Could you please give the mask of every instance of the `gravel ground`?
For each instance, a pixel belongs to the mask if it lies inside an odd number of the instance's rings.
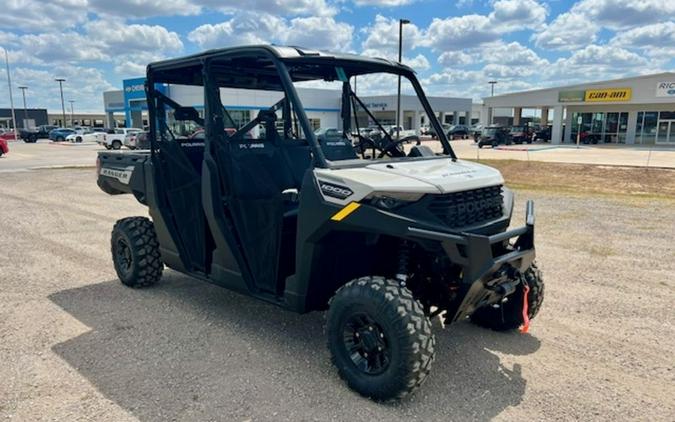
[[[322,314],[297,315],[168,270],[161,284],[146,290],[125,289],[116,279],[109,255],[109,233],[116,218],[148,213],[129,196],[108,197],[97,189],[92,168],[2,174],[0,181],[1,228],[0,243],[0,418],[16,420],[84,420],[111,421],[224,420],[228,421],[383,420],[625,420],[672,421],[675,414],[675,315],[673,311],[675,259],[675,201],[667,199],[564,194],[517,190],[517,224],[521,222],[525,198],[536,199],[538,260],[547,282],[547,298],[528,335],[495,333],[462,322],[437,333],[437,357],[430,378],[412,399],[383,406],[361,398],[344,387],[330,363],[322,330]]]

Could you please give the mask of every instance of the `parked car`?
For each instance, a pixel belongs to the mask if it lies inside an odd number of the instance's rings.
[[[52,125],[41,125],[36,128],[28,129],[20,129],[19,131],[20,137],[24,142],[29,143],[35,143],[39,139],[45,139],[49,138],[49,133],[53,130],[58,128],[58,126]]]
[[[544,127],[539,127],[535,129],[532,136],[533,140],[534,141],[541,140],[546,141],[550,141],[551,139],[551,126],[542,126]]]
[[[509,131],[513,142],[517,144],[528,143],[529,145],[532,141],[532,134],[528,126],[512,126]]]
[[[117,128],[115,129],[109,129],[105,134],[102,141],[98,141],[99,144],[103,146],[107,149],[113,149],[117,150],[121,149],[125,142],[125,137],[142,132],[142,129],[134,128]]]
[[[335,128],[320,128],[315,131],[315,135],[318,141],[323,142],[337,140],[343,140],[343,132]]]
[[[483,129],[481,133],[480,137],[478,141],[478,147],[481,148],[486,145],[491,145],[493,148],[501,144],[510,145],[512,142],[511,135],[508,128],[500,126],[488,126]]]
[[[3,132],[5,133],[0,134],[0,138],[4,140],[5,142],[10,141],[14,141],[15,139],[15,135],[14,131],[10,129],[10,130]]]
[[[428,132],[428,135],[432,137],[432,139],[434,139],[438,138],[438,137],[434,128],[432,127],[431,127]],[[441,125],[443,129],[446,133],[449,131],[452,126],[448,124],[443,123]]]
[[[132,150],[137,149],[149,149],[150,147],[148,136],[148,132],[143,131],[145,132],[133,133],[124,139],[124,146]],[[201,130],[202,135],[203,137],[203,130]]]
[[[2,133],[4,134],[0,134],[0,158],[3,154],[7,154],[9,151],[8,145],[8,141],[5,137],[6,133]]]
[[[586,131],[582,131],[579,137],[580,143],[587,144],[598,144],[601,140],[601,134],[597,133],[593,133]],[[572,135],[573,135],[572,141],[576,143],[577,135],[574,131]]]
[[[473,140],[477,142],[478,137],[479,137],[481,132],[484,127],[482,124],[475,124],[469,128],[470,135],[475,139]]]
[[[49,139],[52,141],[57,142],[61,142],[65,141],[67,136],[76,132],[72,129],[66,128],[57,128],[49,132]]]
[[[104,138],[105,134],[101,132],[96,132],[89,130],[82,133],[75,133],[71,134],[66,137],[66,141],[78,143],[85,142],[98,142]]]
[[[446,133],[448,139],[452,140],[453,139],[464,139],[468,138],[469,134],[469,128],[465,125],[452,125]]]
[[[396,139],[397,136],[402,139],[403,138],[417,136],[416,130],[406,130],[402,128],[404,127],[392,125],[385,125],[383,127],[392,138]]]

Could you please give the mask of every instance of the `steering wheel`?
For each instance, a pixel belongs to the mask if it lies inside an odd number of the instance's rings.
[[[373,156],[375,156],[375,150],[381,150],[373,139],[369,137],[360,134],[356,136],[360,139],[358,145],[353,146],[357,150],[357,154],[360,154],[365,160],[365,154],[368,148],[373,150]]]
[[[407,143],[413,140],[418,139],[416,136],[409,136],[396,140],[392,140],[384,147],[377,148],[381,151],[377,158],[382,158],[386,155],[390,157],[405,157],[405,152],[402,144]]]

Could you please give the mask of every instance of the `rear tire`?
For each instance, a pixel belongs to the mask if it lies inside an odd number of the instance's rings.
[[[153,223],[146,217],[129,217],[117,221],[113,229],[111,237],[111,249],[114,267],[121,282],[127,286],[137,288],[146,287],[157,283],[161,278],[163,267],[159,250],[159,245]]]
[[[112,149],[116,150],[120,150],[122,145],[121,142],[116,140],[112,142]]]
[[[76,141],[77,143],[81,143],[83,141],[82,137],[78,136],[76,139]]]
[[[413,297],[411,292],[396,281],[378,277],[365,277],[351,281],[340,288],[331,300],[327,318],[326,329],[332,360],[340,376],[350,388],[362,395],[380,401],[402,398],[410,394],[424,382],[430,370],[434,357],[435,338],[431,330],[431,322],[424,313],[422,305]]]
[[[507,302],[501,304],[496,308],[491,305],[485,306],[476,310],[470,317],[471,321],[477,325],[497,331],[505,331],[514,330],[520,327],[523,323],[522,311],[523,307],[523,285],[521,282],[517,287],[515,292],[509,296]],[[542,305],[544,297],[544,282],[540,271],[534,263],[520,276],[522,282],[527,283],[530,289],[528,295],[528,315],[529,319],[535,318]]]

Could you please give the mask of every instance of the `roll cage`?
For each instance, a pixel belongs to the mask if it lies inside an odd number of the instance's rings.
[[[158,147],[158,133],[166,124],[165,105],[170,106],[177,110],[184,109],[158,90],[155,84],[174,84],[204,86],[205,92],[205,117],[202,121],[197,114],[192,120],[201,123],[210,135],[206,137],[207,149],[209,142],[223,142],[225,122],[232,119],[220,101],[219,88],[231,88],[254,89],[283,92],[285,98],[271,106],[269,111],[281,110],[287,116],[294,113],[311,151],[315,167],[328,168],[339,165],[327,159],[316,137],[294,86],[294,82],[317,81],[343,81],[343,106],[341,112],[345,134],[351,127],[351,113],[359,106],[372,118],[371,113],[351,89],[350,79],[356,76],[377,73],[387,73],[405,77],[409,80],[420,102],[436,132],[443,147],[443,153],[456,160],[457,158],[412,69],[404,65],[383,59],[369,58],[346,54],[330,54],[291,47],[263,46],[251,46],[212,50],[187,57],[153,63],[147,66],[146,91],[149,109],[151,154],[153,158]],[[253,128],[257,124],[263,123],[264,112],[236,133]],[[291,131],[291,119],[284,118],[284,133]],[[391,144],[395,144],[389,135],[380,127]],[[184,110],[186,116],[190,117],[189,110]]]

